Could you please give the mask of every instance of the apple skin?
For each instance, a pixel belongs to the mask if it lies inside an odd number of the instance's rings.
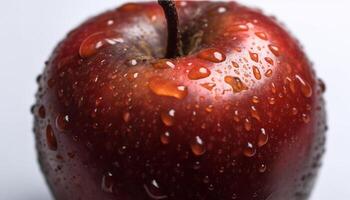
[[[245,7],[233,2],[176,2],[179,15],[180,27],[183,31],[184,56],[174,59],[164,60],[167,38],[166,22],[162,8],[157,3],[133,3],[105,13],[89,20],[74,30],[60,43],[47,63],[44,73],[38,79],[39,86],[34,107],[36,144],[40,165],[53,194],[57,200],[94,200],[98,199],[131,200],[155,199],[200,200],[226,199],[289,200],[303,200],[308,198],[314,184],[324,151],[326,126],[325,108],[322,94],[325,89],[324,85],[316,76],[311,64],[297,41],[272,18],[264,15],[259,11]]]

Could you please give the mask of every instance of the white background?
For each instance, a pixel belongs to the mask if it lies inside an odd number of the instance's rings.
[[[68,31],[90,16],[120,5],[125,0],[0,0],[0,200],[47,200],[51,198],[37,165],[32,130],[32,119],[29,110],[34,101],[34,94],[36,90],[35,78],[43,69],[43,64],[59,40],[63,38]],[[327,146],[327,152],[324,163],[312,200],[350,200],[350,91],[349,87],[350,73],[350,1],[346,0],[292,0],[240,0],[246,4],[261,8],[268,14],[273,14],[289,28],[302,42],[309,56],[314,62],[318,75],[324,79],[327,85],[327,91],[326,95],[329,121],[329,128]]]

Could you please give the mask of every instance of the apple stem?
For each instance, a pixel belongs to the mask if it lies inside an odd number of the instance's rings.
[[[182,47],[181,32],[179,26],[179,20],[178,15],[175,4],[173,0],[158,0],[158,4],[163,8],[167,22],[168,36],[167,46],[166,57],[167,58],[171,59],[182,55]]]

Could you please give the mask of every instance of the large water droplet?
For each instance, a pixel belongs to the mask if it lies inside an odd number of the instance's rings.
[[[167,59],[162,59],[158,60],[156,62],[152,63],[152,66],[156,69],[174,69],[176,66],[173,62]]]
[[[161,115],[162,123],[163,121],[164,125],[169,126],[173,126],[175,122],[174,115],[175,117],[175,110],[171,109],[170,111],[166,112],[162,112]]]
[[[199,156],[203,155],[206,151],[205,145],[203,140],[198,136],[196,136],[194,140],[193,142],[192,140],[191,147],[192,151],[194,155]]]
[[[60,130],[62,131],[67,130],[69,125],[70,119],[68,115],[58,115],[56,118],[56,127]]]
[[[208,49],[202,50],[202,51],[198,53],[197,57],[201,59],[216,63],[218,63],[222,62],[226,60],[226,58],[225,54],[216,49],[210,48]]]
[[[274,45],[270,45],[268,46],[270,50],[276,57],[280,56],[280,51],[278,47]]]
[[[113,174],[110,172],[109,172],[104,175],[103,174],[102,180],[101,187],[104,192],[112,193],[113,191],[114,182],[113,179]]]
[[[169,80],[164,79],[158,76],[154,76],[156,77],[152,77],[149,81],[149,87],[152,92],[156,94],[156,95],[163,96],[173,97],[178,99],[182,99],[186,97],[188,93],[187,87],[185,86],[178,85],[174,82]]]
[[[49,149],[53,151],[56,151],[58,146],[57,142],[56,137],[52,128],[51,125],[48,125],[46,128],[46,138],[47,144]]]
[[[205,83],[201,84],[202,87],[210,91],[214,90],[212,89],[217,85],[214,83]]]
[[[165,145],[170,143],[170,132],[167,131],[165,132],[162,134],[161,133],[160,139],[163,145],[164,143]]]
[[[253,60],[255,62],[259,62],[259,57],[257,53],[249,52],[249,53],[251,60]]]
[[[229,27],[229,31],[234,32],[248,31],[249,29],[250,28],[246,25],[244,24],[240,24],[238,25],[234,25]]]
[[[81,45],[79,51],[79,55],[84,58],[89,57],[97,53],[98,50],[103,47],[107,45],[115,45],[119,43],[124,43],[124,39],[117,37],[117,33],[113,32],[99,32],[91,35],[84,40]]]
[[[44,106],[40,106],[38,110],[38,116],[41,118],[45,118],[46,114],[46,111]]]
[[[167,195],[165,195],[163,194],[157,181],[153,179],[150,183],[144,184],[144,188],[148,196],[152,199],[159,200],[168,198]]]
[[[235,93],[238,93],[244,90],[247,90],[248,89],[246,85],[242,82],[240,78],[236,77],[228,76],[227,75],[224,79],[226,83],[230,85]]]
[[[253,71],[254,77],[258,80],[262,79],[261,78],[261,74],[259,69],[257,68],[259,67],[253,66]]]
[[[267,40],[268,39],[266,33],[262,32],[256,32],[255,35],[259,37],[259,38],[263,40]]]
[[[266,78],[267,77],[271,77],[273,75],[273,71],[270,69],[268,69],[265,73]]]
[[[194,67],[189,71],[188,75],[189,79],[194,80],[202,79],[207,77],[210,76],[211,73],[209,69],[205,67],[196,66]]]
[[[243,152],[245,156],[249,157],[253,157],[256,153],[256,150],[252,143],[248,142]]]
[[[299,81],[301,85],[301,89],[302,93],[305,97],[309,97],[308,98],[312,96],[313,91],[312,88],[309,83],[308,83],[302,78],[298,75],[295,76],[298,81]]]
[[[269,138],[267,132],[266,134],[266,130],[263,128],[261,128],[258,138],[258,147],[261,147],[267,144]]]
[[[130,112],[124,112],[123,115],[123,119],[125,123],[128,123],[130,121],[131,117]]]

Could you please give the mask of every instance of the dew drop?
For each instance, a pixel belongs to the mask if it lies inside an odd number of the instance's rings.
[[[103,47],[109,45],[115,45],[119,43],[124,43],[124,39],[117,37],[117,34],[114,32],[99,32],[91,35],[86,38],[82,43],[79,50],[79,55],[84,58],[90,57],[91,56],[97,53],[98,50]]]
[[[278,93],[277,92],[277,91],[276,87],[274,83],[271,83],[271,92],[274,94]]]
[[[263,128],[261,128],[260,131],[258,138],[258,147],[261,147],[267,144],[269,138],[267,132],[266,134],[266,130]]]
[[[251,116],[257,120],[260,121],[261,119],[257,110],[255,106],[251,106]]]
[[[131,117],[130,112],[124,112],[123,115],[123,119],[125,123],[128,123],[130,121]]]
[[[225,80],[226,83],[230,85],[235,93],[238,93],[244,90],[247,90],[248,89],[246,85],[242,82],[240,78],[236,77],[229,76],[225,76],[224,80]]]
[[[252,101],[254,104],[258,104],[260,101],[259,102],[259,97],[255,96],[252,97]]]
[[[51,126],[52,125],[48,125],[46,128],[46,139],[48,147],[50,150],[55,151],[57,150],[57,141],[53,130]]]
[[[247,118],[246,118],[244,123],[244,127],[246,131],[250,131],[252,129],[252,125],[249,119]]]
[[[274,63],[273,59],[269,57],[265,57],[265,61],[271,65],[274,65]]]
[[[292,109],[292,113],[293,115],[297,115],[298,113],[298,112],[297,108],[293,107]]]
[[[308,83],[298,75],[296,75],[296,79],[300,82],[301,86],[301,90],[303,95],[306,97],[310,98],[311,97],[313,92],[312,88],[309,83]]]
[[[256,32],[255,35],[259,37],[259,38],[263,40],[267,40],[268,39],[266,33],[262,32]]]
[[[236,68],[239,68],[239,64],[236,62],[232,61],[232,66]]]
[[[302,119],[304,122],[305,123],[309,123],[310,121],[310,116],[306,114],[302,114]]]
[[[234,25],[229,28],[229,31],[234,32],[239,32],[248,31],[249,29],[250,28],[246,25],[244,24],[240,24],[238,25]]]
[[[226,58],[225,54],[216,49],[210,48],[208,49],[202,50],[202,51],[198,53],[197,57],[201,59],[216,63],[218,63],[222,62],[226,60]]]
[[[156,62],[152,63],[153,68],[158,69],[174,69],[176,66],[173,62],[167,59],[162,59],[158,60]]]
[[[270,105],[274,105],[276,103],[276,99],[273,97],[268,97],[268,101]]]
[[[161,133],[160,139],[163,145],[164,144],[165,145],[170,143],[170,132],[167,131],[165,132],[162,134]]]
[[[262,173],[266,172],[267,166],[263,163],[260,164],[258,169],[260,173]]]
[[[270,69],[268,69],[265,73],[266,78],[267,77],[271,77],[273,75],[273,71]]]
[[[193,142],[192,140],[191,148],[194,155],[199,156],[203,155],[206,151],[205,145],[202,139],[198,136],[196,136],[194,140]]]
[[[102,180],[101,187],[104,192],[112,193],[113,191],[114,182],[113,179],[113,174],[111,172],[107,172],[104,176],[103,174]]]
[[[44,106],[40,106],[38,110],[38,116],[43,119],[44,117],[45,119],[46,114],[46,110]]]
[[[270,45],[268,46],[270,50],[276,57],[280,56],[280,51],[278,47],[274,45]]]
[[[163,194],[157,181],[153,179],[150,183],[144,184],[144,188],[148,196],[152,199],[159,200],[168,198],[167,195],[165,195]]]
[[[197,66],[195,67],[194,67],[189,71],[188,76],[189,79],[194,80],[202,79],[207,77],[210,76],[211,73],[209,69],[205,67],[201,67]]]
[[[252,143],[248,142],[246,147],[245,148],[243,152],[246,157],[252,157],[256,154],[256,150]]]
[[[326,86],[323,80],[319,79],[318,80],[319,86],[322,93],[324,93],[326,90]]]
[[[188,91],[186,86],[177,85],[177,84],[172,81],[164,79],[158,76],[156,76],[149,79],[149,87],[151,91],[155,94],[160,96],[164,96],[173,97],[180,100],[184,98],[188,95]]]
[[[175,122],[174,115],[175,117],[175,110],[171,109],[170,111],[166,112],[162,112],[161,115],[162,123],[163,121],[164,125],[169,126],[173,126]]]
[[[261,74],[259,69],[257,68],[259,67],[253,66],[253,71],[254,77],[258,80],[262,79],[261,78]]]
[[[214,90],[212,89],[217,85],[214,83],[204,83],[199,85],[203,86],[202,87],[210,91]]]
[[[253,60],[255,62],[259,62],[259,57],[257,53],[249,52],[249,53],[251,60]]]
[[[58,115],[56,118],[55,123],[56,121],[56,127],[61,131],[67,130],[69,125],[70,119],[68,115]]]
[[[218,13],[224,13],[228,10],[224,7],[219,7],[218,9]]]

